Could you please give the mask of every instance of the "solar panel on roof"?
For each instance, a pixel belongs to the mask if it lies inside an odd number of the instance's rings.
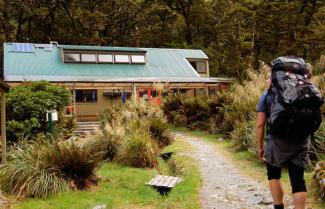
[[[34,52],[34,48],[33,44],[25,43],[13,43],[13,51],[16,52],[21,52],[32,53]]]
[[[37,49],[44,49],[44,51],[48,51],[48,52],[52,51],[53,47],[52,44],[34,44],[34,47]]]

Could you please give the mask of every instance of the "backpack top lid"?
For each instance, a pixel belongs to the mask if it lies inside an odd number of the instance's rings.
[[[271,62],[272,66],[272,73],[275,72],[280,71],[291,72],[297,74],[303,75],[308,74],[308,71],[307,66],[303,58],[292,56],[282,56],[277,58]]]

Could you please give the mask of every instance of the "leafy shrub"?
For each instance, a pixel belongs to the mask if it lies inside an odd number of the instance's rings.
[[[325,151],[325,119],[323,119],[323,121],[320,127],[316,133],[315,131],[314,137],[311,141],[311,144],[309,152],[309,158],[310,158],[312,162],[316,162],[322,158],[321,155],[324,155]]]
[[[25,139],[26,138],[30,138],[31,136],[36,134],[36,130],[42,127],[41,126],[41,125],[37,119],[38,118],[31,118],[21,121],[11,120],[7,122],[7,135],[9,140],[16,139],[17,141],[21,141]]]
[[[54,110],[62,111],[64,107],[68,105],[71,99],[71,93],[66,88],[59,86],[50,85],[48,81],[39,81],[37,82],[28,82],[14,88],[11,88],[9,92],[6,97],[6,106],[8,114],[8,126],[7,130],[8,134],[8,140],[16,140],[20,138],[24,138],[28,135],[34,136],[37,133],[41,132],[45,133],[46,129],[46,125],[45,118],[46,111],[56,109]]]
[[[155,167],[157,164],[157,148],[155,147],[155,143],[152,141],[149,133],[140,131],[135,131],[126,136],[121,145],[117,154],[117,161],[123,164],[128,165],[134,167],[144,168],[145,167]]]
[[[175,112],[171,112],[171,113],[173,120],[173,124],[176,125],[187,126],[188,124],[188,120],[186,116],[181,113],[174,111]]]
[[[189,97],[184,94],[171,94],[164,98],[164,102],[162,108],[167,117],[168,121],[172,122],[176,125],[182,125],[192,129],[199,128],[199,129],[208,130],[210,126],[210,118],[212,117],[219,120],[218,116],[220,107],[220,100],[216,97],[205,97],[207,96]]]
[[[21,198],[26,197],[43,197],[65,191],[69,188],[79,189],[83,189],[95,182],[95,170],[98,166],[101,158],[98,153],[90,154],[88,150],[79,147],[72,143],[62,143],[59,145],[55,145],[47,140],[31,142],[22,148],[15,148],[9,152],[9,156],[8,163],[0,169],[0,189],[7,193],[16,195]]]
[[[182,106],[184,113],[184,115],[187,117],[188,121],[206,121],[209,116],[209,107],[207,101],[207,97],[188,97],[184,99],[182,103],[184,105]]]
[[[325,97],[325,73],[322,74],[317,76],[313,76],[312,78],[312,82],[316,83],[315,84],[319,89],[324,97]],[[321,110],[323,114],[324,117],[325,115],[325,105],[323,105],[321,109]]]
[[[73,131],[76,127],[76,119],[75,115],[72,115],[66,116],[62,113],[64,112],[59,112],[59,119],[55,126],[55,130],[54,137],[57,138],[69,138],[72,134]]]
[[[251,119],[253,120],[249,120],[235,123],[236,128],[231,132],[230,136],[233,142],[236,149],[239,150],[248,150],[257,151],[256,147],[256,143],[255,127],[255,119]]]
[[[183,96],[179,94],[169,94],[169,95],[164,97],[162,107],[162,109],[167,117],[168,121],[175,121],[175,119],[174,117],[181,111],[182,103],[182,98]]]

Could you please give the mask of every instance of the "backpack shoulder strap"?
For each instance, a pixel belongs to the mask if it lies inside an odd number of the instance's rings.
[[[269,101],[268,103],[268,98],[271,97],[271,104],[273,99],[272,89],[271,89],[272,87],[270,86],[267,91],[263,101],[263,103],[267,109],[268,110],[267,113],[267,117],[269,116],[272,103],[271,105]]]

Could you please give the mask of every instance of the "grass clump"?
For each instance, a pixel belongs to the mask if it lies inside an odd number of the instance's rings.
[[[169,129],[169,126],[167,122],[164,118],[151,118],[153,119],[149,120],[149,132],[152,138],[157,144],[159,148],[163,148],[171,144],[173,140],[171,133]]]
[[[19,198],[30,197],[44,197],[66,191],[70,188],[75,189],[85,189],[95,182],[95,171],[99,164],[100,160],[100,156],[90,154],[88,151],[72,143],[62,143],[57,145],[48,141],[45,140],[41,141],[31,142],[21,147],[10,150],[7,164],[0,168],[0,189],[5,192],[11,195],[15,195]]]
[[[26,145],[25,149],[18,148],[10,152],[8,161],[6,165],[0,169],[0,189],[6,193],[11,195],[15,195],[19,198],[30,197],[44,197],[68,190],[68,183],[63,179],[63,175],[60,173],[58,168],[48,165],[47,161],[51,151],[50,147],[42,143],[38,142]]]
[[[104,127],[105,128],[100,129],[102,130],[102,134],[95,138],[83,142],[82,146],[85,147],[90,150],[91,153],[102,153],[103,160],[107,160],[111,161],[114,160],[117,154],[118,150],[118,148],[120,145],[125,136],[125,129],[123,125],[121,124],[117,124],[114,122],[110,123],[106,123]]]
[[[141,100],[137,102],[128,102],[125,104],[118,106],[111,107],[102,112],[100,121],[102,133],[101,139],[93,143],[93,147],[99,151],[105,152],[105,158],[109,160],[116,161],[123,164],[135,167],[155,167],[157,164],[157,157],[162,149],[173,141],[173,139],[166,120],[162,112],[159,107],[146,101]]]
[[[51,147],[52,149],[48,156],[47,155],[48,164],[59,170],[60,174],[67,180],[72,188],[81,189],[81,190],[87,188],[96,182],[96,177],[95,173],[96,169],[99,165],[101,160],[101,153],[90,153],[87,149],[79,147],[73,143],[63,143],[58,146]]]
[[[125,141],[124,139],[122,143],[117,154],[117,161],[121,163],[129,166],[141,168],[150,167],[156,167],[157,163],[157,149],[150,136],[147,132],[136,131],[126,136]]]

